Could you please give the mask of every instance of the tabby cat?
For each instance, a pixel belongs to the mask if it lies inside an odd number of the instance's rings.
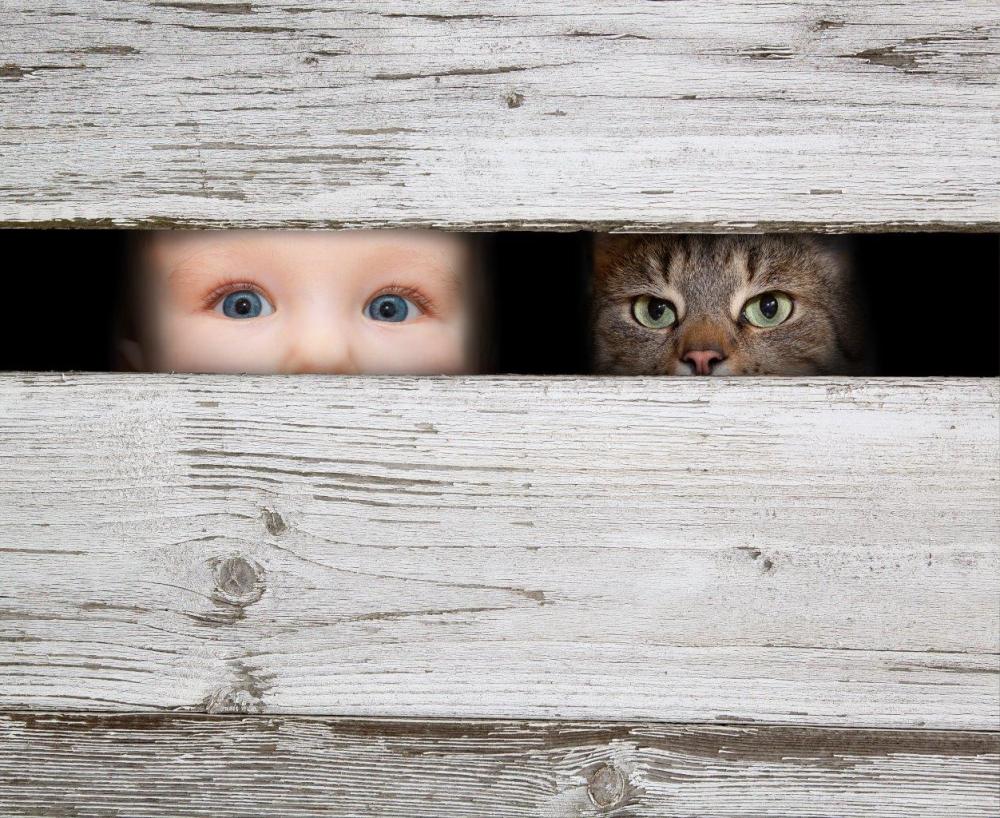
[[[599,235],[595,236],[593,294],[594,369],[599,373],[649,375],[762,375],[861,374],[870,371],[869,354],[863,335],[864,321],[847,259],[837,240],[803,235]]]

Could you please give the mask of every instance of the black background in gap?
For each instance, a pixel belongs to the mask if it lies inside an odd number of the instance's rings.
[[[1000,373],[1000,242],[996,234],[882,234],[856,236],[856,261],[870,299],[881,375],[995,376]],[[111,346],[112,318],[121,277],[122,231],[60,231],[0,230],[3,263],[3,329],[0,335],[0,370],[107,370],[112,367]],[[497,371],[531,374],[583,373],[587,366],[587,271],[590,237],[581,233],[500,233],[493,236],[492,292],[496,309],[494,345]]]

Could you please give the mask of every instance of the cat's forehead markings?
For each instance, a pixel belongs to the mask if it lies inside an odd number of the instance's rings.
[[[655,246],[651,246],[648,250],[646,255],[646,259],[648,266],[651,271],[659,276],[665,281],[669,281],[668,271],[664,269],[660,256]]]
[[[690,240],[686,239],[688,245],[686,249],[679,241],[675,247],[673,252],[669,254],[669,268],[666,276],[669,281],[670,275],[682,276],[687,266],[691,256],[690,247]]]
[[[745,286],[751,284],[756,273],[755,266],[751,264],[751,256],[749,248],[737,244],[731,248],[728,257],[728,264],[743,278]]]

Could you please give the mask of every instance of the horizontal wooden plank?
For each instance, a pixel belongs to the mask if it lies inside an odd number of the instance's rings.
[[[843,2],[706,0],[666,3],[533,0],[341,3],[299,2],[161,2],[157,0],[7,0],[0,16],[0,224],[164,226],[349,226],[424,225],[454,228],[575,228],[681,230],[770,230],[999,229],[1000,124],[995,114],[1000,72],[1000,32],[994,0],[847,0]]]
[[[554,378],[388,378],[11,374],[0,379],[0,708],[283,712],[375,716],[528,717],[995,729],[1000,701],[1000,598],[995,587],[1000,561],[998,380]]]
[[[994,817],[1000,807],[1000,733],[761,727],[706,727],[592,723],[364,721],[294,717],[245,717],[45,715],[0,713],[0,809],[5,816],[212,816],[439,816],[656,816],[828,816],[868,818]]]

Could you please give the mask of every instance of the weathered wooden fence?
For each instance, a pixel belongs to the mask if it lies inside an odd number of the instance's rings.
[[[737,0],[603,3],[596,0],[504,0],[492,2],[374,0],[370,2],[135,0],[5,0],[0,9],[0,224],[186,226],[369,226],[414,224],[478,228],[589,226],[656,230],[827,229],[997,229],[999,31],[995,0],[877,0],[744,2]]]
[[[231,377],[8,373],[0,376],[0,815],[793,816],[995,816],[1000,814],[1000,387],[996,379],[776,379]],[[998,230],[1000,29],[994,2],[632,2],[368,3],[5,1],[0,8],[0,224],[8,226],[429,226],[687,230]]]
[[[997,788],[998,495],[998,387],[994,381],[564,379],[482,379],[61,375],[6,376],[0,383],[3,638],[0,802],[28,811],[42,803],[89,804],[98,814],[144,808],[170,815],[328,812],[334,814],[578,814],[619,805],[640,814],[949,814],[991,815]]]

